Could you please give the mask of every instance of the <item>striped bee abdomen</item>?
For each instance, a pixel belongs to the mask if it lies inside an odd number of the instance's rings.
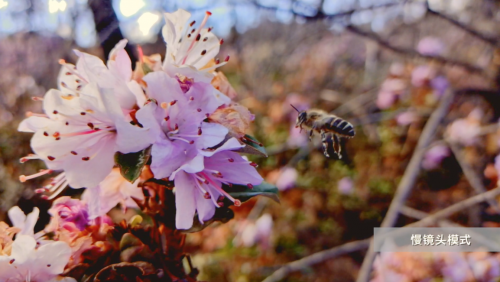
[[[328,116],[323,119],[321,123],[323,124],[323,127],[325,131],[330,131],[345,137],[354,137],[355,133],[354,128],[352,124],[338,117],[334,116]]]

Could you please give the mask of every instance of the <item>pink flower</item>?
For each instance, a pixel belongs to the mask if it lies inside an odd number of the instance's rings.
[[[285,167],[280,171],[280,175],[276,181],[276,185],[280,191],[284,191],[294,187],[295,184],[298,176],[298,173],[295,168],[291,167]]]
[[[230,195],[222,188],[222,183],[227,185],[234,184],[246,185],[249,187],[260,184],[263,180],[256,170],[253,163],[249,162],[237,153],[230,151],[244,147],[235,138],[231,138],[220,147],[215,150],[202,152],[204,155],[198,154],[191,161],[187,162],[174,172],[170,178],[174,178],[175,188],[176,214],[176,225],[177,229],[187,229],[191,228],[195,214],[197,213],[199,221],[203,223],[213,217],[216,208],[220,206],[220,197],[225,197],[234,202],[235,206],[239,206],[241,202]]]
[[[397,99],[397,95],[392,92],[386,91],[380,91],[378,94],[377,100],[376,103],[377,107],[382,110],[387,109],[393,106]]]
[[[424,158],[422,162],[422,167],[427,170],[432,170],[438,168],[446,157],[450,156],[450,152],[449,148],[445,145],[437,145],[432,147],[425,153]]]
[[[73,225],[80,231],[84,230],[89,223],[89,216],[87,207],[86,203],[83,202],[77,199],[73,199],[67,196],[64,196],[57,199],[53,202],[52,207],[47,211],[51,216],[51,220],[49,224],[45,229],[46,233],[47,232],[55,231],[64,226],[68,225]]]
[[[437,56],[441,55],[445,48],[444,44],[443,43],[439,38],[431,37],[426,37],[419,41],[417,48],[417,51],[423,55],[436,56]]]
[[[338,181],[337,187],[338,191],[342,194],[351,194],[353,191],[354,187],[354,183],[351,178],[347,177],[345,177]]]
[[[446,134],[450,141],[459,143],[465,146],[470,146],[475,144],[480,139],[478,139],[480,131],[481,120],[483,113],[480,108],[476,108],[464,119],[458,119],[451,123],[446,130]]]
[[[137,120],[144,126],[150,128],[150,138],[154,140],[152,148],[152,160],[151,169],[156,179],[167,178],[178,168],[196,156],[196,151],[212,147],[223,141],[228,132],[227,128],[219,124],[203,122],[204,120],[222,104],[214,95],[215,90],[209,83],[197,82],[192,84],[187,92],[183,92],[176,78],[169,77],[165,72],[155,72],[147,74],[144,78],[148,85],[148,96],[156,101],[147,104],[136,113]]]
[[[144,199],[144,195],[142,191],[138,186],[140,180],[138,179],[133,183],[131,183],[122,176],[118,168],[114,168],[110,174],[96,188],[86,189],[82,195],[82,200],[89,204],[90,219],[94,219],[97,217],[106,215],[109,211],[117,205],[120,204],[123,209],[130,208],[136,208],[138,207],[136,203],[133,199],[134,198],[140,201]],[[94,208],[95,203],[99,204]]]
[[[152,138],[148,139],[147,129],[130,124],[130,116],[124,114],[114,90],[98,88],[96,84],[89,84],[82,88],[79,96],[68,96],[57,90],[51,90],[43,97],[45,115],[30,116],[19,125],[19,131],[35,132],[30,144],[37,158],[44,160],[49,169],[31,176],[21,176],[21,182],[50,172],[54,170],[64,170],[64,177],[69,185],[74,188],[89,187],[95,187],[110,173],[114,165],[114,156],[116,152],[128,153],[140,151],[152,143]]]
[[[406,111],[402,113],[401,113],[396,116],[396,120],[399,125],[405,126],[410,124],[418,120],[418,116],[415,112],[411,111]]]
[[[287,145],[290,147],[303,147],[307,145],[309,141],[307,135],[302,132],[301,132],[300,128],[297,128],[294,123],[292,124],[289,131],[289,135],[287,139]]]
[[[12,250],[10,256],[0,256],[0,281],[18,282],[31,281],[40,281],[53,282],[57,281],[72,282],[77,280],[69,277],[64,278],[59,276],[63,271],[68,262],[72,252],[68,244],[64,242],[49,242],[36,249],[37,243],[33,237],[25,235],[18,235],[15,240],[12,246]]]
[[[428,83],[432,79],[436,76],[436,70],[429,66],[417,66],[413,71],[411,77],[411,82],[413,86],[417,87],[421,87]]]
[[[272,232],[273,222],[272,216],[269,214],[264,214],[254,222],[246,222],[240,238],[242,244],[246,247],[251,247],[258,243],[264,248],[268,248],[270,245],[270,241]]]
[[[222,42],[211,32],[211,28],[204,28],[205,25],[211,13],[207,12],[201,24],[197,29],[192,26],[196,23],[188,21],[192,14],[184,10],[180,9],[173,13],[165,13],[165,25],[162,30],[163,37],[167,45],[167,50],[164,62],[164,70],[171,66],[181,67],[188,66],[200,70],[208,64],[219,52],[220,46]],[[216,67],[211,67],[202,71],[212,70]]]

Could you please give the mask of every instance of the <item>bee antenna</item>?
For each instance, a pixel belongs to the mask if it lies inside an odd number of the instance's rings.
[[[299,114],[300,112],[296,107],[291,104],[290,104]]]

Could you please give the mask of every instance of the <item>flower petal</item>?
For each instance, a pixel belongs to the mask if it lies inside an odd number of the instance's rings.
[[[213,218],[214,214],[215,214],[216,208],[214,204],[211,199],[206,199],[203,194],[201,190],[197,189],[196,190],[198,191],[194,191],[196,202],[196,207],[199,221],[203,224],[204,222],[209,220]]]
[[[16,264],[22,264],[28,260],[33,258],[34,254],[32,253],[35,251],[36,243],[35,239],[31,236],[27,235],[18,235],[12,245],[11,258],[15,259]]]
[[[214,155],[209,158],[205,158],[205,169],[209,169],[218,171],[221,173],[224,180],[229,182],[229,183],[246,185],[250,183],[250,184],[255,185],[262,183],[263,179],[252,165],[237,153],[230,151],[221,151]]]
[[[43,268],[43,272],[54,275],[61,274],[67,264],[72,253],[71,247],[65,242],[59,241],[55,242],[51,242],[43,245],[38,248],[36,252],[36,260],[44,264],[40,264],[40,268]]]
[[[199,193],[196,187],[195,180],[192,176],[188,174],[183,172],[179,172],[175,179],[175,187],[176,215],[176,229],[188,229],[192,227],[195,213],[196,209],[196,204],[195,199],[193,193]]]

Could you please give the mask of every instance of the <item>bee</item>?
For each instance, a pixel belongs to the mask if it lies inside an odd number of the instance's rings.
[[[311,139],[314,131],[318,132],[321,136],[325,156],[329,158],[328,149],[328,145],[331,144],[334,151],[340,160],[341,157],[341,149],[340,138],[351,138],[355,136],[355,131],[353,125],[347,121],[337,116],[318,109],[312,109],[305,111],[299,111],[295,106],[291,105],[298,113],[296,124],[296,128],[300,127],[302,131],[304,126],[309,130],[309,139]]]

